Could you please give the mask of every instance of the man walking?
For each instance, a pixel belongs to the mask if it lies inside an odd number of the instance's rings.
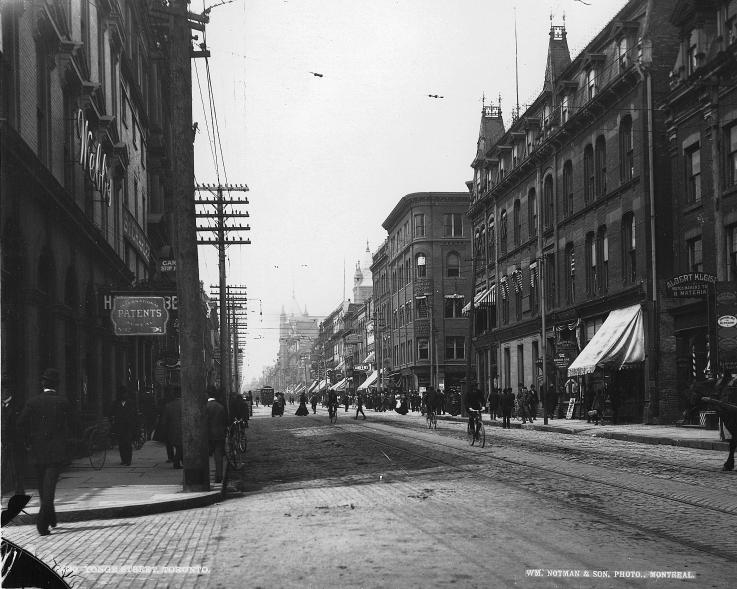
[[[515,399],[511,388],[505,388],[500,399],[503,423],[503,428],[510,429],[511,427],[510,420],[515,401]]]
[[[118,389],[117,399],[111,412],[112,430],[118,437],[118,444],[121,461],[121,465],[126,466],[130,466],[132,458],[132,443],[135,432],[136,424],[136,411],[133,403],[128,400],[128,393],[125,385],[121,385]]]
[[[215,483],[222,483],[223,475],[223,462],[225,451],[225,437],[227,425],[225,408],[216,400],[214,387],[208,390],[208,398],[206,407],[208,431],[209,451],[209,456],[214,456],[215,464]]]
[[[68,444],[76,422],[73,408],[66,396],[56,391],[60,380],[59,371],[48,367],[41,376],[42,392],[28,400],[18,419],[19,431],[27,431],[31,442],[31,459],[35,464],[38,483],[40,506],[36,522],[37,530],[42,537],[50,534],[49,527],[56,527],[57,522],[54,504],[55,491],[61,469],[68,459]]]
[[[364,414],[363,407],[363,397],[362,393],[358,392],[356,400],[357,407],[356,414],[354,418],[354,419],[358,419],[359,411],[365,421],[366,418],[365,413]]]

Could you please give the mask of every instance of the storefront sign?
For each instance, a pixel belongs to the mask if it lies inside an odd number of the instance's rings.
[[[165,335],[167,322],[170,317],[163,297],[147,296],[115,296],[111,313],[115,335],[122,336],[153,335]]]
[[[176,259],[165,259],[160,261],[160,272],[165,273],[176,272]]]
[[[572,396],[569,400],[569,402],[566,413],[566,419],[572,419],[575,407],[576,402],[576,398]]]
[[[360,371],[368,372],[372,369],[370,364],[356,364],[354,368],[355,370]]]
[[[570,365],[574,359],[566,352],[557,352],[553,359],[554,363],[557,368],[563,368],[567,369]]]
[[[704,273],[687,273],[673,278],[666,281],[666,296],[672,298],[693,298],[706,297],[709,290],[709,285],[716,284],[716,276]]]
[[[110,207],[111,201],[112,185],[111,176],[107,162],[107,155],[103,153],[101,143],[95,140],[93,134],[89,129],[89,124],[82,109],[78,109],[76,116],[76,134],[80,144],[79,162],[87,173],[95,189],[100,192],[102,198]]]
[[[718,360],[721,370],[737,371],[737,285],[733,282],[717,282],[716,308],[717,326]]]
[[[134,247],[144,259],[147,264],[150,260],[151,250],[147,237],[131,214],[126,210],[124,210],[123,221],[123,232],[124,236]]]

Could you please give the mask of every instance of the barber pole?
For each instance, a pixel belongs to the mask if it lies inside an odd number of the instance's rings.
[[[696,358],[695,344],[692,344],[691,350],[692,362],[692,378],[696,378],[697,373]]]

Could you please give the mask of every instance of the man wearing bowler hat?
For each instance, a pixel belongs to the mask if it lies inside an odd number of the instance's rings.
[[[42,392],[28,400],[18,420],[19,431],[27,431],[31,444],[30,457],[36,468],[40,503],[36,524],[39,534],[44,536],[49,534],[49,526],[55,527],[57,522],[54,504],[55,490],[61,469],[68,460],[68,444],[75,422],[72,406],[65,395],[57,391],[60,378],[58,370],[48,367],[41,376]]]

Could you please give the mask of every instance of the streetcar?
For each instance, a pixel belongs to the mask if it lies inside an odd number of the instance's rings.
[[[259,392],[259,396],[261,404],[265,406],[272,406],[274,399],[274,388],[270,386],[266,386],[261,388]]]

